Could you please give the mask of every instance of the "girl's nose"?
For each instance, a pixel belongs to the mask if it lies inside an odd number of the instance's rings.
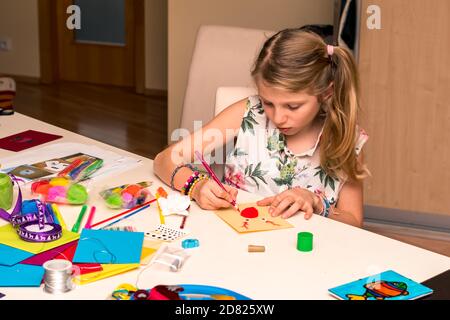
[[[274,118],[273,121],[275,125],[279,127],[283,125],[286,121],[287,120],[287,116],[285,114],[282,110],[275,108],[274,114]]]

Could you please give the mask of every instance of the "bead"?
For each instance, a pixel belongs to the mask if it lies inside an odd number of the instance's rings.
[[[182,241],[182,246],[184,249],[191,248],[199,247],[199,240],[195,239],[187,239]]]

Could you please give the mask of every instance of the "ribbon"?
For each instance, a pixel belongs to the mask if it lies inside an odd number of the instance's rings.
[[[53,223],[49,223],[45,221],[47,207],[39,200],[35,200],[39,212],[23,215],[21,215],[22,205],[22,195],[19,183],[21,180],[10,174],[9,173],[10,179],[18,186],[18,196],[15,207],[10,215],[6,210],[0,208],[0,218],[1,218],[11,223],[17,230],[18,235],[25,241],[38,242],[47,242],[59,239],[62,235],[62,229],[60,225]],[[44,227],[48,230],[43,231]],[[38,228],[34,227],[36,224]],[[35,230],[32,229],[39,229]]]

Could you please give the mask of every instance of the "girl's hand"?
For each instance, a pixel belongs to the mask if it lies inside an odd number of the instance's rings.
[[[224,186],[227,191],[226,193],[215,181],[207,179],[199,182],[194,186],[194,190],[192,192],[192,197],[202,209],[209,210],[215,210],[215,209],[232,207],[231,202],[236,199],[238,190],[229,186],[225,185]]]
[[[281,215],[281,217],[285,219],[290,217],[299,211],[303,211],[305,214],[305,219],[310,219],[313,213],[319,213],[323,211],[323,205],[320,197],[307,189],[299,188],[294,188],[285,191],[275,196],[265,198],[257,202],[257,205],[262,206],[269,206],[269,213],[274,217]]]

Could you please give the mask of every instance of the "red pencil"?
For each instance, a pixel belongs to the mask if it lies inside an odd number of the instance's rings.
[[[92,228],[99,225],[109,221],[115,218],[119,217],[137,209],[144,206],[156,201],[156,199],[153,199],[140,205],[134,207],[111,217],[104,220],[91,225],[90,228]]]

